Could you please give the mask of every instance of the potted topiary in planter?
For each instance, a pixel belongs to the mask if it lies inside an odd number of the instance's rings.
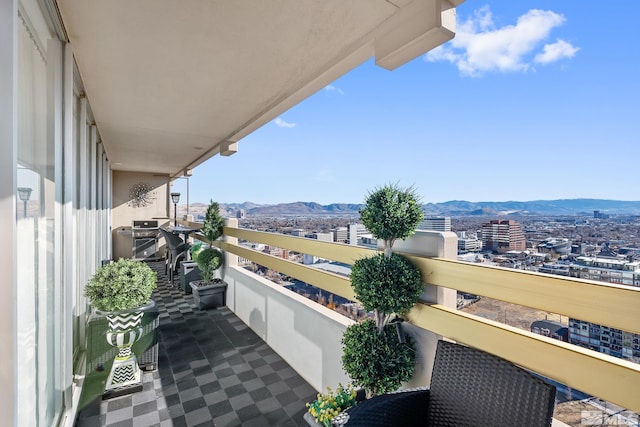
[[[355,385],[364,388],[368,397],[396,390],[413,375],[415,364],[415,350],[411,338],[400,329],[398,319],[415,305],[423,290],[423,286],[419,269],[403,256],[392,252],[393,243],[397,239],[403,239],[413,234],[423,217],[418,198],[413,188],[401,188],[396,185],[387,185],[369,194],[364,207],[360,212],[362,222],[375,237],[384,241],[384,252],[376,255],[358,260],[353,264],[350,278],[352,286],[358,299],[368,312],[373,312],[373,319],[368,319],[348,327],[343,336],[343,367]],[[395,315],[397,319],[390,320]]]
[[[222,266],[224,254],[217,248],[210,244],[207,248],[200,250],[197,256],[196,261],[203,280],[189,282],[194,298],[195,305],[200,309],[216,308],[226,304],[226,292],[227,284],[221,278],[215,277],[216,271]],[[220,215],[218,203],[211,201],[206,214],[202,232],[209,241],[211,243],[222,236],[222,232],[224,220]]]
[[[85,295],[98,315],[103,315],[108,319],[109,329],[106,334],[106,339],[109,344],[118,348],[118,353],[114,361],[106,383],[105,392],[119,390],[119,395],[124,390],[132,388],[141,389],[141,376],[136,357],[130,348],[143,334],[141,321],[145,311],[154,307],[155,303],[150,299],[157,282],[157,275],[146,263],[129,259],[121,259],[116,262],[107,264],[100,267],[85,287]]]

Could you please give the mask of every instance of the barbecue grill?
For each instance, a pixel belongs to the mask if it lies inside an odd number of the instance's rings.
[[[133,260],[158,260],[158,247],[159,225],[157,220],[134,220],[132,224],[132,240]]]

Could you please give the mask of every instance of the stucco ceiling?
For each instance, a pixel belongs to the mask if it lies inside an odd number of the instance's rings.
[[[113,169],[180,175],[218,153],[229,154],[242,145],[234,143],[373,56],[381,67],[392,69],[452,38],[455,27],[455,6],[463,1],[428,0],[134,0],[58,0],[57,4],[102,141]]]

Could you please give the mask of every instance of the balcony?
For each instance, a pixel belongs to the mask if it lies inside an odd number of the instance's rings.
[[[200,312],[192,308],[188,297],[169,285],[163,274],[155,297],[160,306],[161,358],[158,372],[145,374],[148,381],[142,394],[93,404],[81,412],[79,427],[99,420],[104,425],[143,416],[160,423],[165,420],[192,425],[213,419],[217,425],[233,425],[254,419],[258,422],[301,424],[306,402],[313,400],[316,391],[349,381],[340,365],[342,332],[353,321],[238,266],[236,258],[241,257],[349,299],[354,299],[347,277],[315,269],[238,245],[238,239],[280,247],[349,264],[373,250],[351,246],[238,228],[235,220],[227,220],[224,240],[213,243],[226,251],[226,263],[222,273],[228,283],[227,308]],[[419,362],[414,380],[407,387],[428,384],[436,339],[445,337],[494,353],[553,380],[633,411],[640,412],[640,365],[585,349],[455,310],[455,289],[640,333],[638,313],[634,310],[640,300],[640,289],[498,268],[486,267],[450,260],[458,244],[450,233],[421,232],[397,246],[419,266],[426,281],[422,302],[409,314],[407,327],[419,343]],[[189,332],[183,337],[178,333],[185,329]],[[155,409],[147,414],[143,408]]]
[[[151,216],[168,222],[170,181],[186,176],[213,156],[235,154],[238,141],[372,57],[384,68],[395,68],[454,37],[456,8],[462,1],[390,1],[312,3],[305,10],[292,1],[284,3],[231,2],[218,14],[218,2],[174,3],[171,10],[149,3],[45,0],[9,2],[0,17],[5,42],[1,54],[8,78],[2,80],[2,123],[3,149],[3,182],[8,190],[36,183],[29,211],[17,218],[15,198],[6,193],[0,211],[9,228],[2,269],[10,278],[2,311],[2,411],[6,425],[66,425],[74,418],[82,373],[74,363],[81,359],[87,305],[81,290],[101,260],[119,257],[121,251],[131,253],[130,221]],[[435,341],[444,336],[500,355],[541,374],[630,409],[639,412],[640,376],[637,365],[456,311],[455,290],[545,310],[639,334],[639,289],[461,263],[451,259],[456,247],[437,234],[404,249],[421,268],[426,284],[423,300],[410,315],[407,326],[420,341],[420,364],[414,384],[426,384]],[[238,229],[230,222],[222,246],[230,256],[224,274],[229,283],[229,309],[316,390],[344,379],[340,365],[340,337],[350,320],[287,291],[233,264],[232,257],[241,256],[349,299],[353,298],[348,279],[252,251],[237,244],[234,239],[245,239],[349,263],[368,250]],[[189,413],[167,392],[181,380],[181,371],[172,370],[173,382],[163,387],[162,379],[172,380],[162,366],[154,382],[171,411],[165,416],[180,418]],[[130,207],[131,189],[141,181],[153,188],[149,205]],[[168,337],[179,308],[172,307],[165,319]],[[103,416],[123,410],[112,400]],[[168,339],[164,366],[172,365]],[[272,25],[283,20],[297,25]],[[243,56],[239,62],[238,52],[254,52]],[[179,52],[181,60],[166,52]],[[118,236],[127,242],[121,249]]]
[[[419,343],[419,363],[414,380],[408,386],[428,385],[435,341],[443,337],[467,344],[497,355],[562,384],[635,412],[640,412],[640,365],[456,310],[456,291],[461,291],[640,334],[640,315],[637,310],[640,299],[640,289],[565,277],[477,265],[454,260],[457,246],[454,235],[434,232],[423,232],[395,246],[419,266],[426,284],[421,302],[408,315],[409,329]],[[225,241],[215,243],[229,254],[224,275],[230,284],[228,302],[231,309],[318,390],[345,380],[340,367],[340,338],[343,330],[351,321],[314,303],[304,301],[296,295],[235,265],[238,256],[349,299],[354,299],[348,278],[308,267],[252,250],[237,243],[238,239],[277,247],[349,264],[360,257],[372,253],[368,249],[277,234],[238,229],[235,220],[230,220],[224,231]],[[290,342],[299,343],[302,348],[310,347],[307,354],[291,347]]]

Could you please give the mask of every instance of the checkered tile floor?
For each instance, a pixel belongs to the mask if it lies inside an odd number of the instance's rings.
[[[159,325],[158,330],[159,346],[157,370],[143,373],[143,390],[136,393],[104,400],[99,395],[80,411],[76,425],[80,427],[175,426],[308,426],[302,417],[306,411],[305,403],[315,399],[316,391],[238,318],[226,307],[201,311],[194,307],[193,297],[170,285],[164,273],[164,262],[151,262],[151,266],[158,272],[158,287],[153,296],[159,310]],[[90,373],[84,383],[92,381]]]

